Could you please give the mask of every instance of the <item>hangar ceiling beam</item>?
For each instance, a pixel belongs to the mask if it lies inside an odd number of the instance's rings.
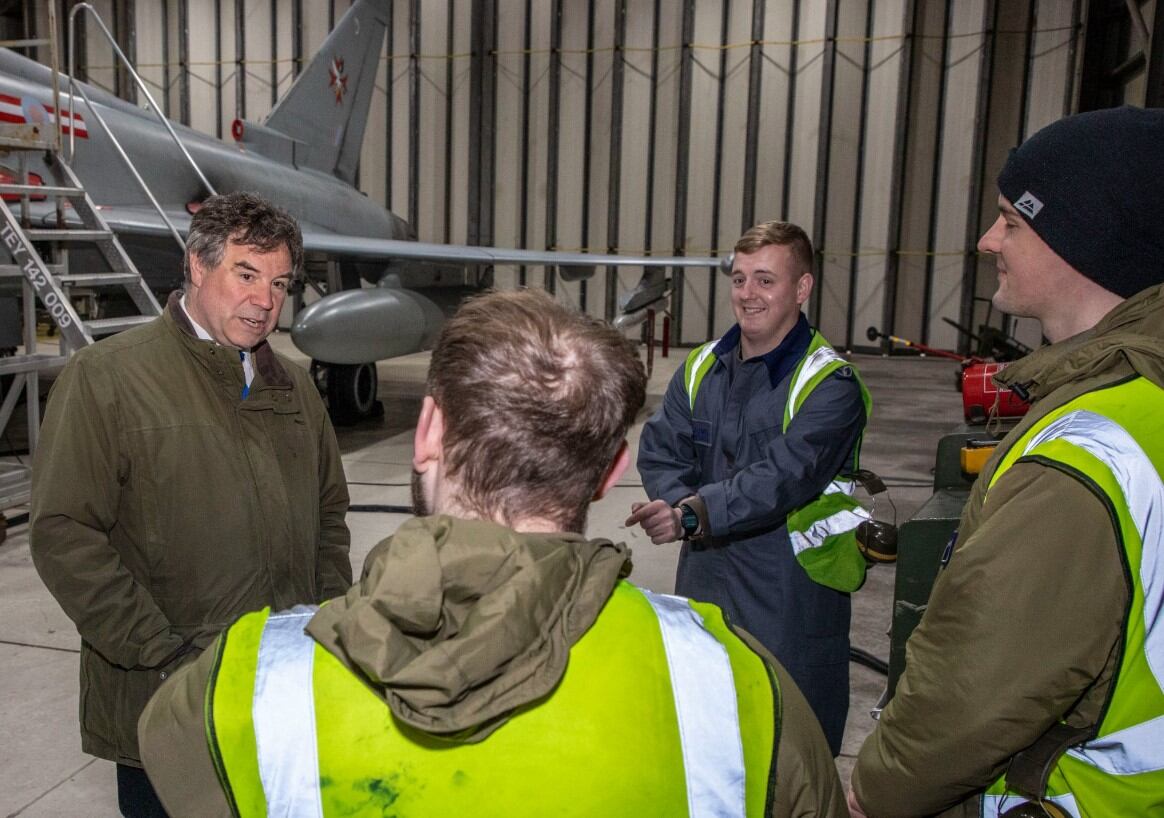
[[[742,184],[743,188],[741,212],[741,233],[755,224],[757,170],[761,95],[762,91],[763,46],[766,0],[753,0],[752,11],[751,43],[749,50],[749,64],[744,165]]]
[[[186,125],[190,125],[191,121],[190,84],[189,23],[189,0],[178,0],[177,10],[178,18],[178,25],[179,81],[179,117],[181,122]]]
[[[611,254],[618,252],[620,233],[621,189],[624,89],[626,62],[625,54],[627,13],[625,0],[615,0],[614,49],[612,72],[610,146],[609,150],[607,223],[606,250]],[[605,293],[603,314],[608,321],[614,319],[617,307],[617,270],[613,267],[608,267],[605,276]]]
[[[132,63],[137,63],[136,33],[136,0],[122,0],[114,4],[112,9],[114,38]],[[114,94],[133,103],[137,101],[136,87],[128,76],[124,63],[114,60]]]
[[[395,122],[394,109],[394,89],[395,85],[394,70],[395,42],[394,34],[395,24],[395,3],[390,0],[385,35],[387,56],[386,69],[385,98],[384,151],[385,156],[384,171],[384,204],[387,209],[392,210],[393,194],[394,149],[393,128]],[[296,0],[296,7],[301,8],[301,0]],[[300,19],[302,22],[302,14],[300,10]]]
[[[902,29],[906,34],[903,43],[902,69],[898,77],[898,110],[894,132],[892,184],[889,193],[890,212],[886,232],[887,256],[880,328],[884,334],[895,334],[898,282],[903,242],[902,234],[904,218],[906,178],[908,174],[907,158],[910,152],[910,118],[914,107],[913,92],[920,13],[919,4],[926,0],[906,0],[902,16]],[[883,341],[882,349],[887,350],[891,342]]]
[[[817,280],[814,288],[818,294],[812,300],[810,320],[817,327],[821,321],[821,306],[823,299],[818,295],[825,288],[823,254],[827,233],[827,217],[836,65],[838,0],[828,0],[825,21],[825,42],[823,54],[821,92],[818,125],[818,140],[815,193],[812,232]]]
[[[422,44],[421,37],[421,0],[409,0],[409,64],[410,68],[409,83],[409,164],[408,215],[409,223],[415,227],[419,222],[420,137],[421,119],[421,75],[420,56]],[[332,0],[329,10],[329,18],[334,28],[334,4]]]
[[[867,0],[865,12],[864,51],[862,61],[862,78],[858,125],[857,153],[850,247],[854,249],[849,258],[849,277],[845,327],[844,349],[852,349],[854,345],[854,325],[856,314],[856,299],[851,295],[857,291],[860,252],[862,224],[862,207],[864,190],[866,145],[868,130],[868,107],[872,74],[870,70],[875,17],[875,0]]]
[[[247,65],[246,61],[245,12],[245,3],[235,0],[235,53],[236,117],[240,119],[247,119],[246,92],[246,81]]]
[[[985,39],[979,57],[978,84],[970,178],[965,237],[966,254],[963,263],[962,285],[958,321],[964,327],[974,327],[974,298],[977,288],[978,257],[975,249],[980,232],[980,222],[984,207],[984,184],[986,149],[992,132],[991,103],[994,73],[998,65],[995,51],[1000,24],[997,0],[987,0],[983,10],[983,27],[991,33]],[[1027,18],[1029,26],[1025,40],[1024,72],[1019,109],[1017,144],[1022,141],[1022,130],[1027,120],[1030,68],[1033,37],[1032,29],[1036,16],[1036,0],[1028,0]],[[969,351],[970,338],[959,338],[959,347],[964,353]]]
[[[292,60],[292,75],[293,79],[297,77],[302,69],[303,59],[303,13],[302,0],[292,0],[291,7],[291,38]],[[390,8],[388,25],[391,26],[391,6]],[[387,43],[391,43],[390,36]]]
[[[799,30],[801,14],[801,0],[792,0],[792,13],[791,22],[792,42],[790,48],[788,86],[786,106],[785,140],[783,156],[784,160],[781,201],[780,218],[785,220],[796,221],[789,216],[791,191],[792,164],[795,124],[795,109],[797,86],[797,66],[799,46]]]
[[[524,13],[522,67],[521,122],[519,214],[520,247],[529,247],[529,177],[531,142],[530,129],[531,95],[529,90],[531,81],[532,10],[532,0],[525,0]],[[527,268],[523,265],[518,269],[519,285],[523,287],[527,285]]]
[[[548,89],[545,225],[545,249],[557,249],[557,235],[559,140],[561,113],[560,97],[561,81],[562,15],[562,0],[554,0],[551,15],[551,30]],[[544,267],[544,289],[551,294],[556,293],[556,270],[551,264]]]
[[[678,117],[676,128],[677,153],[675,181],[674,230],[673,236],[674,244],[673,254],[679,256],[686,255],[688,193],[687,186],[691,129],[691,97],[693,64],[694,16],[694,0],[684,0],[682,7],[682,20],[680,76],[679,84]],[[675,267],[672,274],[673,287],[672,304],[672,331],[677,343],[683,343],[683,317],[685,297],[685,270]]]
[[[930,187],[930,214],[938,213],[941,188],[942,153],[947,95],[946,90],[947,83],[949,46],[952,33],[951,28],[953,18],[952,9],[953,0],[945,0],[944,7],[943,27],[945,35],[942,39],[936,120],[938,124],[934,143]],[[928,341],[930,325],[928,306],[931,302],[935,259],[933,255],[927,253],[925,267],[923,304],[920,336]],[[931,214],[928,227],[927,248],[935,248],[939,222]]]
[[[587,0],[586,37],[583,84],[584,90],[582,170],[581,174],[580,241],[582,247],[590,247],[590,218],[593,126],[593,102],[595,7],[595,0]],[[583,312],[587,311],[587,302],[589,291],[589,281],[583,279],[578,282],[579,307]]]
[[[658,124],[659,49],[661,32],[661,0],[654,0],[653,10],[648,111],[648,139],[645,165],[646,177],[645,207],[643,225],[644,234],[643,247],[648,251],[653,247],[656,147]]]
[[[270,56],[270,103],[273,108],[278,100],[279,83],[278,68],[278,0],[270,0],[269,16]]]
[[[452,178],[454,129],[453,106],[454,61],[452,57],[455,51],[454,44],[455,0],[446,0],[446,36],[445,45],[447,57],[445,63],[443,178],[443,241],[447,243],[452,241],[451,231],[452,209]],[[485,137],[479,120],[474,122],[471,109],[470,155],[479,156],[481,142]],[[480,56],[482,61],[474,65],[473,77],[484,78],[483,85],[488,83],[485,65],[488,55],[474,49],[474,57]],[[480,89],[472,95],[479,115],[479,106],[486,104]],[[472,22],[476,23],[481,2],[473,0],[471,15]],[[479,201],[475,203],[470,191],[469,205],[471,211]]]
[[[222,60],[223,56],[222,43],[222,11],[221,6],[222,0],[214,0],[215,17],[214,21],[215,57],[214,73],[215,77],[215,106],[216,136],[221,139],[224,135],[224,120],[222,108],[222,93],[223,81]]]
[[[496,137],[497,25],[497,0],[474,0],[472,8],[472,69],[470,74],[469,171],[468,216],[468,243],[476,245],[494,244],[494,220],[492,191],[495,185]],[[446,143],[446,202],[451,202],[451,143],[451,138]],[[451,62],[447,78],[448,94],[447,116],[452,117],[452,84]],[[450,5],[449,53],[453,53],[452,31],[453,11]],[[449,222],[446,217],[445,230],[447,240],[452,240]]]

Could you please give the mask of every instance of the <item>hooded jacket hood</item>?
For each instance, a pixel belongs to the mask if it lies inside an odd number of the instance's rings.
[[[1093,328],[1061,342],[1041,348],[1002,370],[995,378],[999,383],[1026,394],[1031,402],[1038,400],[1067,384],[1086,386],[1080,392],[1095,387],[1094,378],[1102,376],[1111,381],[1137,373],[1164,389],[1164,284],[1146,289],[1116,306]]]
[[[398,719],[421,730],[468,742],[485,738],[516,709],[550,693],[564,672],[571,647],[594,622],[619,579],[630,572],[630,558],[627,546],[568,533],[524,534],[494,523],[439,516],[412,519],[370,551],[361,580],[343,597],[330,602],[312,619],[307,630],[321,645],[354,671],[385,701]]]

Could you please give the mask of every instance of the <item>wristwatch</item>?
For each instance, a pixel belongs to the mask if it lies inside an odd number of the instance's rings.
[[[700,526],[699,517],[689,504],[682,503],[677,506],[681,514],[680,521],[682,532],[682,540],[690,540],[698,531]]]

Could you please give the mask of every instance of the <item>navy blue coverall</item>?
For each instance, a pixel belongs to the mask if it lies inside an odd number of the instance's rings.
[[[707,507],[708,528],[703,539],[683,544],[676,580],[676,594],[719,605],[731,621],[754,635],[786,667],[817,714],[834,755],[839,754],[848,707],[849,596],[813,582],[796,561],[785,525],[786,514],[821,494],[832,479],[849,465],[867,420],[858,382],[847,367],[826,378],[807,398],[784,433],[782,426],[791,377],[807,350],[814,332],[803,315],[781,344],[767,354],[743,361],[739,357],[740,329],[735,325],[716,345],[717,360],[700,385],[692,412],[681,368],[671,380],[661,407],[643,428],[637,462],[647,495],[673,505],[696,493]]]

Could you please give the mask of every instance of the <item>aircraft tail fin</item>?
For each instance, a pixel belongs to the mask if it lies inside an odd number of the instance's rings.
[[[389,12],[387,0],[357,0],[324,41],[318,52],[262,123],[264,127],[280,132],[295,142],[295,160],[297,164],[330,173],[349,183],[354,183]]]

